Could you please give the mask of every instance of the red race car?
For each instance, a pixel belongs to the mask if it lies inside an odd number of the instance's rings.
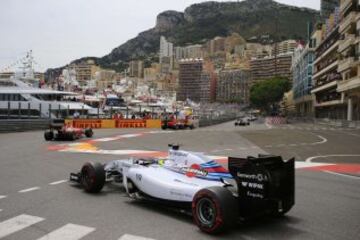
[[[69,124],[65,124],[65,121],[62,119],[53,119],[50,124],[49,129],[45,131],[44,136],[44,137],[46,141],[57,140],[75,140],[80,138],[84,136],[84,135],[90,139],[93,135],[93,130],[90,128],[82,129],[84,128],[75,128],[73,127]]]

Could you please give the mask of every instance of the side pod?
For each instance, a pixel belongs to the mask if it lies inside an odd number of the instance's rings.
[[[247,217],[269,213],[273,215],[283,215],[291,209],[295,202],[295,159],[293,158],[284,162],[281,156],[265,155],[259,155],[256,159],[255,157],[239,158],[229,157],[228,167],[230,172],[237,182],[240,216]]]

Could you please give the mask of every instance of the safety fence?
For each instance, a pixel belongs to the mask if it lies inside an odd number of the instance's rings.
[[[276,116],[272,117],[267,117],[265,118],[265,122],[266,124],[275,125],[287,124],[288,123],[287,118],[283,117]]]

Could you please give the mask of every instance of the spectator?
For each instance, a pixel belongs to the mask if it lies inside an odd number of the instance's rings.
[[[75,119],[78,119],[80,117],[80,113],[77,111],[75,111],[73,115],[74,120]]]

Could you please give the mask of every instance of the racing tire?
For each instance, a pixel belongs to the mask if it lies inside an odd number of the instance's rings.
[[[166,130],[167,128],[168,127],[164,125],[160,128],[162,128],[162,130]]]
[[[69,139],[73,141],[76,140],[76,133],[74,132],[68,133],[69,135]]]
[[[92,129],[90,128],[86,128],[88,129],[85,129],[84,133],[87,138],[91,138],[93,135],[94,134]]]
[[[44,136],[44,137],[46,141],[50,141],[54,139],[54,132],[52,131],[45,131]]]
[[[189,127],[191,131],[192,130],[194,129],[194,125],[190,125]]]
[[[232,227],[236,224],[238,217],[238,202],[231,192],[227,189],[223,187],[216,186],[203,189],[197,192],[194,197],[192,203],[192,208],[193,220],[200,230],[206,233],[213,234],[224,232]]]
[[[238,126],[238,123],[233,124],[236,126]]]
[[[80,181],[86,192],[91,193],[96,193],[100,192],[103,187],[105,183],[105,172],[104,167],[102,164],[98,163],[91,163],[89,162],[84,164],[81,170],[81,177]]]

